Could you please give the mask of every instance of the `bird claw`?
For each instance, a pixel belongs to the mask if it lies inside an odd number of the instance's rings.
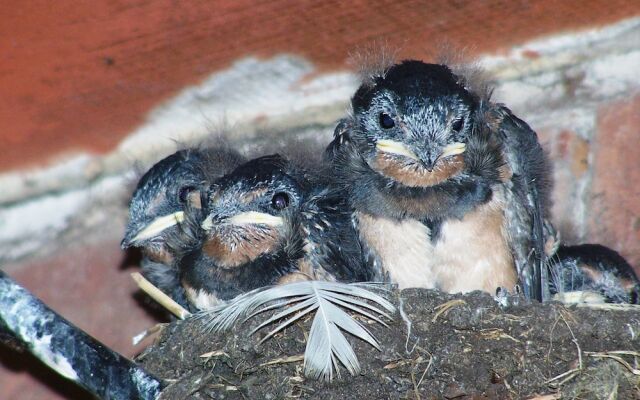
[[[494,299],[502,309],[507,308],[510,306],[515,306],[520,304],[520,300],[524,298],[522,290],[519,285],[515,285],[512,292],[503,287],[496,287],[496,293]]]

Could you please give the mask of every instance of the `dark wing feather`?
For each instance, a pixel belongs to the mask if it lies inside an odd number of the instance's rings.
[[[302,215],[306,219],[304,223],[309,231],[308,237],[310,245],[308,251],[313,253],[310,258],[315,269],[322,269],[341,282],[359,282],[373,280],[373,275],[366,266],[363,258],[361,245],[355,228],[351,221],[352,211],[349,206],[345,193],[324,187],[317,189],[306,203]]]
[[[334,131],[334,138],[330,144],[327,147],[325,151],[324,157],[326,161],[333,161],[340,151],[340,150],[346,143],[350,141],[350,137],[349,133],[352,127],[352,118],[345,118],[340,120],[339,120],[337,125]]]
[[[507,183],[507,202],[505,210],[511,246],[516,266],[525,295],[542,301],[548,299],[546,270],[543,266],[546,260],[544,249],[544,221],[546,217],[549,202],[550,180],[550,169],[548,160],[538,140],[537,135],[526,123],[518,118],[504,105],[492,105],[487,117],[487,122],[495,131],[502,144],[505,161],[511,170],[512,176]]]

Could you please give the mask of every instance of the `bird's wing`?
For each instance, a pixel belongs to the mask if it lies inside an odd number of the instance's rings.
[[[301,213],[307,235],[305,248],[307,252],[307,257],[315,272],[316,279],[320,279],[335,280],[347,282],[367,281],[373,277],[365,266],[360,243],[355,228],[351,222],[352,211],[349,207],[345,192],[336,189],[322,186],[315,189],[306,202]]]
[[[525,296],[543,301],[548,299],[546,269],[543,268],[546,257],[544,251],[544,228],[550,185],[550,170],[548,161],[535,132],[523,121],[518,118],[504,105],[493,105],[488,113],[487,122],[501,142],[504,159],[510,170],[504,180],[507,194],[507,202],[505,209],[508,235],[516,267]]]
[[[332,161],[345,143],[350,141],[350,137],[349,132],[352,126],[352,118],[345,118],[340,120],[339,120],[337,125],[334,131],[334,138],[330,144],[327,147],[325,151],[324,157],[326,161]]]

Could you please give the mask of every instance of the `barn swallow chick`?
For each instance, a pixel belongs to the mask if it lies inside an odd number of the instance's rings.
[[[585,302],[627,303],[637,304],[640,283],[633,269],[622,256],[615,251],[605,246],[594,244],[584,244],[572,246],[560,246],[558,250],[548,262],[550,281],[550,292],[554,299],[567,303]]]
[[[213,184],[208,194],[207,217],[198,225],[187,219],[192,230],[199,231],[202,243],[182,259],[181,266],[181,280],[190,301],[199,309],[207,309],[219,303],[256,288],[301,280],[366,281],[371,277],[365,267],[356,234],[349,220],[345,200],[314,184],[305,173],[280,156],[274,155],[255,159],[239,167]]]
[[[367,258],[378,275],[406,287],[438,288],[448,292],[486,291],[493,294],[499,286],[512,290],[521,278],[527,296],[539,298],[539,273],[529,269],[540,264],[543,254],[541,222],[543,218],[546,175],[544,155],[534,132],[502,106],[489,102],[489,94],[472,92],[463,77],[457,76],[446,66],[413,61],[404,61],[376,74],[363,83],[352,98],[352,115],[339,124],[327,154],[335,173],[338,187],[345,191],[354,210],[353,217]]]
[[[187,149],[178,151],[155,164],[140,180],[130,202],[129,219],[122,244],[122,248],[137,247],[142,249],[143,257],[141,265],[143,275],[152,283],[166,293],[183,306],[187,306],[185,295],[179,282],[176,257],[190,246],[193,241],[183,235],[180,224],[185,218],[185,210],[188,204],[193,210],[201,207],[200,187],[207,187],[206,182],[219,177],[242,162],[242,157],[236,152],[230,149],[221,147],[208,149]],[[168,237],[173,237],[169,246]]]

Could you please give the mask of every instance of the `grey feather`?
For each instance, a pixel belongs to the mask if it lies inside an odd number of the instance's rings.
[[[199,319],[203,319],[206,331],[210,333],[215,332],[220,332],[228,330],[239,320],[245,315],[247,310],[251,308],[250,301],[255,294],[263,290],[262,287],[240,295],[228,302],[220,304],[210,309],[194,314],[193,318]]]
[[[203,319],[206,331],[217,332],[229,329],[241,319],[248,320],[266,311],[282,309],[256,327],[251,334],[278,321],[282,321],[269,332],[260,342],[267,340],[294,322],[316,310],[305,351],[304,366],[305,375],[312,378],[328,381],[339,375],[338,364],[342,364],[352,376],[360,372],[360,367],[357,356],[342,331],[345,331],[380,350],[378,341],[364,326],[353,318],[345,309],[387,326],[383,318],[391,319],[396,308],[381,295],[373,291],[385,290],[389,287],[381,284],[367,283],[348,284],[336,282],[314,281],[305,281],[255,290],[239,296],[225,304],[200,313],[195,317]]]

